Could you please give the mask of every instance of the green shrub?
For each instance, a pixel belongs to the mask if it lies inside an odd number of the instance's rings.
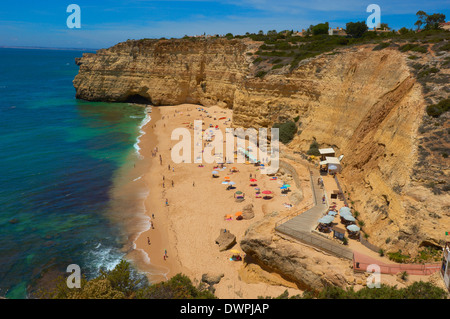
[[[261,70],[257,72],[255,76],[258,77],[262,78],[263,77],[267,74],[267,71],[265,71]]]
[[[206,287],[202,286],[195,287],[187,276],[180,274],[176,275],[167,281],[156,284],[150,284],[145,275],[139,273],[126,261],[121,261],[112,271],[101,271],[101,275],[96,278],[90,280],[82,279],[80,289],[68,289],[66,282],[67,278],[59,277],[55,283],[55,286],[51,289],[40,289],[36,296],[37,298],[54,299],[215,299],[216,297]]]
[[[402,251],[400,250],[396,252],[391,252],[387,253],[388,258],[393,261],[399,263],[404,263],[411,257],[408,255],[404,255],[400,252]]]
[[[272,70],[278,69],[283,67],[285,65],[281,63],[279,64],[277,64],[272,67]]]
[[[386,48],[390,46],[390,43],[388,42],[383,42],[379,44],[373,48],[373,51],[381,50]]]
[[[432,105],[427,106],[426,111],[428,115],[436,118],[440,116],[442,114],[448,111],[450,107],[450,99],[443,99],[445,100],[441,100],[439,103]]]
[[[399,49],[401,52],[414,51],[414,52],[427,53],[427,47],[425,46],[421,46],[418,44],[413,43],[409,43],[399,47]]]
[[[293,138],[295,134],[297,131],[297,127],[295,123],[291,121],[287,121],[289,122],[281,123],[275,123],[272,128],[278,128],[279,130],[279,139],[282,143],[286,144],[290,142]]]
[[[310,147],[308,151],[307,152],[308,156],[309,155],[319,156],[320,155],[319,148],[319,144],[315,141],[313,141],[310,145]]]

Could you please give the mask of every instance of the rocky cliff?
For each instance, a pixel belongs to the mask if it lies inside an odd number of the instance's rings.
[[[450,231],[450,207],[448,158],[435,154],[427,148],[427,154],[423,154],[423,134],[421,130],[430,118],[425,112],[426,94],[406,54],[394,48],[373,51],[374,45],[364,45],[342,49],[303,61],[293,72],[285,68],[272,71],[263,77],[256,77],[251,53],[262,43],[241,40],[211,39],[207,40],[144,40],[124,42],[108,49],[100,50],[95,54],[86,54],[77,61],[81,70],[74,80],[77,98],[89,100],[142,102],[160,105],[195,103],[207,106],[216,104],[233,109],[233,126],[264,127],[300,116],[299,133],[289,145],[293,150],[304,152],[315,139],[321,146],[333,146],[339,155],[345,154],[341,181],[349,197],[365,224],[363,229],[369,236],[369,241],[389,251],[401,250],[415,254],[421,245],[441,245],[446,238],[445,231]],[[441,138],[441,149],[448,150],[449,122],[446,113],[440,120],[441,137],[427,135],[428,141],[432,138]],[[428,155],[438,162],[423,169]],[[431,182],[442,186],[439,192],[427,186]],[[447,53],[436,58],[440,61],[448,61]],[[420,57],[424,62],[430,56],[420,53]],[[448,75],[448,68],[440,72]],[[441,93],[448,98],[446,90]]]

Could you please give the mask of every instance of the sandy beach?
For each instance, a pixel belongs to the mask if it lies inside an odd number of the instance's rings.
[[[188,128],[194,140],[193,127],[188,125],[196,120],[203,120],[203,129],[209,129],[210,124],[225,132],[225,127],[230,127],[232,111],[216,107],[202,108],[206,111],[198,111],[199,105],[184,104],[175,106],[152,107],[151,120],[143,129],[147,133],[140,139],[141,154],[150,162],[142,178],[150,192],[145,200],[145,210],[153,227],[141,233],[135,241],[135,250],[128,255],[137,263],[139,268],[147,271],[151,281],[156,282],[167,279],[178,273],[186,274],[197,284],[200,280],[203,274],[224,274],[219,284],[215,285],[217,298],[256,298],[260,296],[279,296],[288,286],[291,294],[301,293],[293,284],[286,282],[279,276],[267,273],[263,283],[251,276],[253,280],[242,280],[241,275],[244,267],[254,274],[256,266],[246,267],[242,261],[231,261],[232,252],[228,251],[219,252],[219,247],[215,242],[222,229],[226,229],[236,236],[237,244],[231,249],[241,251],[239,243],[248,227],[272,211],[290,210],[283,205],[289,202],[288,197],[280,193],[281,180],[273,180],[252,164],[226,164],[223,170],[217,169],[219,178],[212,178],[212,172],[217,164],[203,163],[203,168],[197,163],[186,163],[174,164],[171,159],[171,149],[178,141],[171,141],[171,133],[176,128]],[[248,204],[254,204],[255,217],[249,220],[237,220],[235,214]],[[273,199],[267,200],[256,197],[255,187],[273,192]],[[235,184],[234,190],[226,190],[227,185],[222,183],[227,175]],[[244,202],[236,202],[234,196],[236,190],[242,191],[245,195]],[[250,175],[257,180],[257,186],[250,186]],[[224,217],[228,214],[232,215],[232,219],[227,221]],[[231,166],[236,168],[238,172],[230,173]]]

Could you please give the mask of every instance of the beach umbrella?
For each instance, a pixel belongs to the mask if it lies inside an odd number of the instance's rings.
[[[348,230],[356,232],[361,230],[360,229],[358,226],[354,225],[351,225],[347,226],[347,228]]]
[[[253,179],[250,179],[251,182],[256,182],[258,180],[251,178]]]
[[[351,211],[349,207],[343,206],[345,207],[340,208],[339,213],[342,214],[343,212],[347,212],[350,213]]]
[[[231,178],[227,176],[225,177],[224,178],[224,179],[229,180]]]
[[[266,190],[261,193],[265,194],[272,194],[272,192],[268,190]]]
[[[336,216],[337,214],[337,212],[331,210],[331,211],[328,212],[328,215],[332,216]]]
[[[239,194],[237,195],[244,194],[240,191],[236,191],[235,194]]]
[[[287,189],[287,187],[286,186],[282,186],[282,187],[279,188],[281,189]]]
[[[241,254],[241,252],[235,249],[230,249],[232,250],[228,251],[234,254]]]
[[[232,215],[229,214],[224,217],[227,219],[233,218],[232,217]]]
[[[348,221],[354,222],[355,221],[357,220],[352,216],[350,215],[346,215],[342,216],[341,214],[341,217]]]
[[[213,171],[212,174],[214,174],[214,175],[219,173],[217,171]]]
[[[336,170],[337,168],[337,166],[333,165],[329,165],[328,168],[330,170]]]
[[[345,211],[343,212],[341,212],[340,215],[341,217],[346,216],[352,216],[351,212]]]
[[[334,217],[332,216],[327,215],[325,216],[324,216],[317,221],[320,223],[327,224],[331,223],[334,219]]]
[[[287,188],[291,187],[291,185],[287,184],[282,185]]]
[[[235,216],[241,216],[242,214],[242,212],[237,212],[236,211]]]
[[[231,185],[235,185],[235,182],[231,181],[227,184]]]

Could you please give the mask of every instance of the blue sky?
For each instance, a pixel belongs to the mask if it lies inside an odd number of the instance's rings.
[[[378,4],[381,8],[381,23],[388,23],[391,28],[398,29],[403,26],[414,29],[415,14],[419,9],[429,13],[444,13],[450,21],[450,0],[431,0],[426,2],[422,0],[399,1],[393,0],[371,0],[367,1],[347,0],[313,0],[309,1],[267,0],[221,0],[217,1],[199,0],[95,0],[44,0],[40,1],[18,0],[10,2],[2,1],[0,8],[0,45],[9,46],[30,46],[92,48],[104,48],[129,39],[172,37],[181,37],[185,35],[208,34],[224,34],[230,32],[234,34],[273,30],[300,30],[312,24],[327,22],[333,27],[345,27],[345,23],[351,21],[365,21],[370,14],[365,11],[369,4]],[[66,24],[67,17],[71,14],[66,12],[67,6],[72,3],[81,6],[81,29],[69,29]]]

